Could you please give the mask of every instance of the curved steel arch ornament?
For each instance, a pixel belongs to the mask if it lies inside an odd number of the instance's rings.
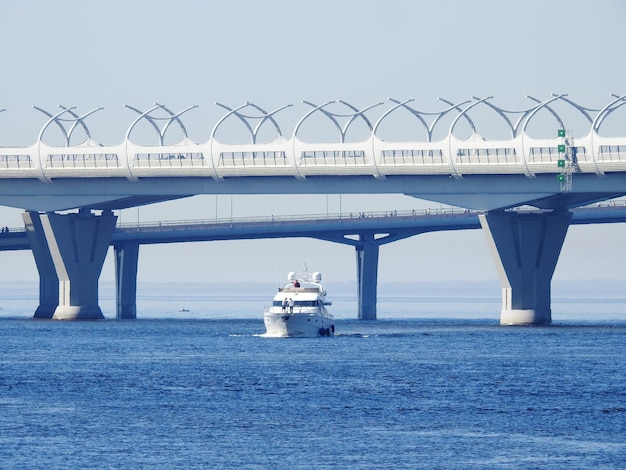
[[[334,99],[333,101],[329,101],[321,105],[315,107],[311,110],[306,113],[297,123],[294,129],[293,134],[293,138],[294,142],[296,140],[298,131],[301,126],[306,119],[315,112],[320,109],[330,104],[335,102]]]
[[[285,105],[269,113],[259,106],[254,103],[246,101],[244,104],[236,108],[231,108],[223,104],[216,102],[215,104],[227,110],[229,112],[223,116],[214,127],[211,133],[211,139],[214,139],[216,134],[217,130],[221,125],[229,116],[233,115],[243,122],[247,129],[249,130],[253,144],[257,144],[256,140],[261,127],[266,121],[270,121],[273,124],[278,136],[282,137],[282,130],[273,116],[280,111],[292,106],[291,104]],[[247,107],[252,107],[262,114],[259,116],[246,115],[238,111]],[[253,120],[260,120],[253,128],[250,121]]]
[[[125,140],[128,141],[130,137],[130,134],[135,126],[140,120],[145,118],[152,126],[158,135],[159,145],[163,146],[164,138],[165,134],[171,123],[175,121],[178,123],[185,138],[188,139],[188,135],[187,130],[180,118],[181,115],[194,108],[198,107],[198,105],[191,106],[177,113],[173,112],[165,106],[158,103],[154,103],[154,106],[147,111],[143,112],[137,108],[124,104],[125,107],[138,113],[139,115],[128,128],[125,136]],[[165,117],[160,117],[150,116],[151,113],[158,109],[164,110],[169,115]],[[156,121],[167,121],[161,129]]]
[[[375,137],[379,126],[386,117],[400,107],[404,107],[417,117],[417,118],[424,126],[428,133],[428,125],[419,113],[414,111],[414,110],[405,104],[409,103],[415,100],[414,99],[410,99],[403,101],[399,101],[389,98],[390,102],[396,103],[393,107],[386,111],[383,115],[379,117],[373,129],[373,134]]]
[[[557,126],[562,129],[567,128],[569,116],[557,103],[563,103],[564,108],[571,108],[589,124],[589,132],[592,136],[600,134],[607,120],[617,111],[626,108],[626,95],[611,94],[611,100],[605,106],[595,109],[581,105],[569,98],[567,94],[552,94],[543,99],[527,95],[532,104],[525,109],[511,110],[494,104],[492,97],[483,98],[474,96],[466,100],[454,101],[442,98],[437,99],[446,106],[439,111],[427,112],[417,109],[414,105],[414,99],[399,100],[392,98],[361,108],[343,100],[332,100],[319,104],[304,100],[305,109],[297,120],[291,132],[283,130],[276,119],[277,112],[293,106],[289,104],[269,111],[254,103],[247,101],[239,106],[233,107],[220,103],[214,103],[226,111],[212,129],[210,140],[216,142],[217,135],[225,120],[233,115],[248,130],[249,142],[254,145],[264,145],[259,138],[263,126],[270,125],[278,137],[287,140],[298,138],[303,126],[314,113],[322,113],[337,131],[339,143],[346,143],[350,130],[356,121],[362,120],[370,133],[368,139],[376,140],[385,121],[392,114],[403,108],[419,121],[419,130],[424,129],[427,143],[449,140],[460,120],[465,120],[473,133],[479,136],[481,122],[472,115],[479,105],[485,105],[502,119],[507,129],[510,139],[534,139],[527,133],[533,119],[544,109],[553,117]],[[183,135],[185,143],[190,144],[188,129],[182,119],[182,115],[199,106],[194,105],[177,112],[160,103],[155,104],[145,111],[129,105],[123,105],[137,114],[136,119],[128,126],[124,138],[130,145],[131,134],[137,124],[144,119],[155,130],[158,145],[163,145],[167,133],[173,124],[177,125]],[[65,147],[71,146],[77,128],[81,127],[87,138],[87,145],[101,145],[92,140],[91,132],[87,124],[87,117],[104,108],[100,107],[83,114],[76,111],[76,107],[60,106],[58,112],[49,111],[37,106],[32,107],[48,118],[36,138],[40,143],[51,125],[57,126],[62,132]],[[440,129],[443,119],[452,116],[453,125],[444,130]],[[330,105],[344,106],[345,112],[338,111]],[[379,113],[371,110],[387,104]]]
[[[552,114],[559,124],[561,129],[565,129],[565,125],[559,114],[555,112],[549,104],[550,103],[561,99],[568,96],[564,94],[562,95],[558,95],[552,94],[553,98],[543,102],[540,100],[529,95],[526,97],[535,102],[539,105],[536,109],[532,114],[534,116],[541,108],[545,108],[547,110]],[[523,128],[525,128],[528,121],[530,121],[531,116],[530,115]]]
[[[82,116],[79,116],[73,112],[74,107],[69,108],[61,106],[62,110],[54,115],[39,107],[33,106],[33,108],[50,117],[49,118],[41,129],[39,133],[36,145],[37,149],[37,155],[36,164],[38,168],[39,175],[39,179],[44,182],[50,183],[51,179],[46,174],[44,170],[44,164],[42,161],[42,155],[41,151],[42,143],[42,138],[45,131],[53,122],[57,124],[63,133],[66,141],[66,147],[69,147],[71,136],[79,121],[86,131],[89,139],[90,134],[84,122],[84,118],[103,108],[99,108],[91,111]],[[75,119],[61,119],[61,116],[66,113],[72,115]],[[68,131],[63,124],[63,122],[72,122],[74,123]]]
[[[71,115],[75,118],[75,122],[72,125],[68,133],[70,137],[74,130],[77,125],[80,124],[85,132],[87,139],[91,140],[91,135],[89,130],[84,121],[87,116],[94,113],[104,108],[103,107],[97,108],[86,114],[82,116],[80,116],[74,112],[74,111],[63,106],[59,104],[59,107],[63,109],[67,109],[70,115]],[[68,147],[69,145],[69,139],[68,141]]]
[[[427,112],[419,111],[407,105],[407,103],[414,101],[413,99],[401,102],[389,97],[389,101],[397,104],[383,115],[379,120],[376,127],[392,112],[401,107],[404,108],[417,118],[425,127],[427,134],[427,142],[432,142],[432,138],[435,126],[447,113],[455,109],[460,111],[459,107],[470,102],[472,100],[467,100],[454,104],[447,100],[439,98],[442,102],[450,105],[447,109],[439,112]],[[422,116],[436,116],[434,120],[428,125],[425,118]],[[475,131],[475,127],[470,118],[467,115],[466,118],[474,131]]]
[[[494,98],[490,96],[474,102],[468,105],[468,106],[461,110],[457,106],[453,107],[461,112],[455,117],[450,126],[448,134],[448,140],[452,137],[454,129],[461,117],[465,117],[468,121],[474,133],[476,133],[476,129],[472,121],[467,114],[469,110],[482,103],[492,98]]]
[[[526,134],[526,129],[530,121],[541,109],[546,108],[556,119],[559,124],[564,128],[563,122],[559,115],[552,110],[549,106],[549,104],[560,99],[562,97],[567,95],[553,95],[553,97],[548,99],[544,101],[540,101],[528,96],[527,97],[531,99],[537,103],[526,115],[521,129],[523,135]]]
[[[62,105],[58,106],[63,110],[55,115],[39,107],[33,105],[33,108],[41,112],[50,118],[40,131],[38,138],[38,142],[40,142],[47,127],[54,122],[61,130],[65,139],[65,146],[69,147],[72,134],[79,123],[81,125],[88,139],[91,140],[91,135],[89,130],[84,121],[86,117],[100,110],[105,109],[102,107],[96,108],[88,112],[81,116],[72,111],[77,107],[66,107]],[[64,119],[60,117],[65,113],[70,114],[73,119]],[[67,130],[64,125],[63,122],[72,122],[72,124]]]
[[[592,130],[598,133],[601,125],[605,118],[611,113],[620,107],[626,104],[626,95],[620,96],[613,94],[612,95],[615,99],[603,108],[598,114],[594,120],[592,126]]]
[[[492,109],[500,116],[505,120],[511,132],[511,138],[515,138],[519,130],[519,127],[528,113],[532,111],[535,107],[534,106],[525,110],[518,111],[514,111],[506,110],[495,105],[489,101],[473,96],[472,99],[478,100]],[[519,114],[521,115],[514,124],[508,115]]]
[[[467,115],[468,111],[481,103],[486,101],[492,98],[492,95],[481,100],[473,102],[467,106],[455,117],[450,125],[448,136],[449,162],[451,169],[452,167],[453,177],[458,179],[462,177],[457,171],[455,167],[455,158],[452,153],[452,140],[454,129],[456,125],[461,118],[465,116],[469,122],[472,129],[475,134],[476,130],[471,119]]]
[[[567,95],[560,95],[559,99],[564,102],[570,105],[581,113],[589,122],[591,124],[593,123],[593,119],[589,114],[589,112],[597,112],[601,111],[597,109],[587,108],[580,105],[567,98]],[[552,96],[557,96],[556,94],[552,94]]]
[[[181,115],[186,112],[199,106],[198,105],[194,105],[187,108],[183,110],[178,113],[173,112],[165,106],[156,102],[155,105],[159,107],[168,113],[171,117],[165,125],[162,130],[163,137],[172,122],[176,121],[178,123],[185,138],[188,138],[188,133],[186,128],[180,118]]]
[[[294,130],[293,135],[296,139],[298,130],[306,119],[316,112],[319,111],[327,117],[339,131],[341,143],[345,143],[346,134],[351,124],[359,117],[363,119],[365,123],[372,132],[374,128],[369,120],[364,113],[369,110],[375,107],[383,104],[382,102],[376,103],[360,110],[348,102],[341,100],[337,100],[329,101],[321,105],[317,105],[308,101],[304,100],[302,101],[313,108],[299,120]],[[323,108],[334,103],[340,103],[354,112],[343,114],[331,112]],[[346,124],[342,127],[337,118],[348,118]]]

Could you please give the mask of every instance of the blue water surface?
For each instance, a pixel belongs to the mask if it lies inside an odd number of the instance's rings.
[[[626,320],[558,321],[550,327],[501,327],[488,311],[485,318],[389,318],[371,322],[339,317],[335,338],[281,339],[260,337],[264,324],[258,311],[249,318],[214,318],[218,313],[206,312],[204,318],[194,310],[175,316],[183,295],[155,307],[144,307],[137,320],[67,321],[35,320],[24,314],[6,314],[0,318],[0,468],[38,469],[71,468],[457,468],[469,469],[520,468],[624,468],[626,449]],[[248,300],[223,300],[213,302],[221,312],[246,308]],[[450,300],[440,308],[448,314],[468,302]]]

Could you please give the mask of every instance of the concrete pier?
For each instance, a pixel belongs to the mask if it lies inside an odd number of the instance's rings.
[[[35,318],[52,318],[59,302],[59,281],[45,237],[39,214],[31,212],[22,213],[27,235],[38,271],[39,275],[39,304],[34,315]]]
[[[53,319],[100,319],[104,318],[98,303],[98,281],[117,219],[111,212],[104,212],[99,216],[82,209],[77,213],[64,214],[48,213],[42,214],[31,212],[25,214],[24,218],[38,268],[45,273],[44,286],[48,296],[53,289],[48,285],[52,280],[49,259],[52,263],[58,280],[58,303],[52,316]]]
[[[373,234],[359,234],[359,243],[355,246],[357,258],[358,303],[358,318],[362,320],[375,320],[377,316],[376,306],[377,300],[377,282],[379,247],[379,243],[376,242]]]
[[[121,319],[136,319],[136,299],[139,242],[126,242],[114,245],[115,257],[116,300],[116,318]]]
[[[500,325],[546,325],[551,323],[551,281],[572,215],[569,211],[561,211],[534,213],[524,213],[496,211],[480,215],[479,219],[495,261],[502,286],[502,305]]]

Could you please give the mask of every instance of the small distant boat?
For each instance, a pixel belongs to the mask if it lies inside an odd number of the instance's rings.
[[[326,291],[322,283],[322,276],[318,271],[310,275],[305,265],[304,273],[289,272],[288,277],[288,283],[285,287],[279,288],[271,306],[264,309],[264,321],[266,329],[266,336],[277,337],[303,337],[334,336],[335,329],[333,316],[325,308],[333,303],[326,301]]]

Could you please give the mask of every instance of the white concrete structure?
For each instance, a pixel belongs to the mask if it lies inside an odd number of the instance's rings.
[[[429,114],[412,108],[412,101],[389,100],[390,106],[375,119],[368,117],[383,102],[361,110],[341,100],[317,105],[304,101],[311,108],[298,120],[290,137],[285,137],[274,116],[285,107],[269,112],[250,102],[235,108],[219,105],[228,111],[213,127],[209,140],[201,145],[190,140],[180,116],[194,107],[175,113],[159,103],[145,112],[129,107],[140,115],[131,123],[120,145],[104,146],[93,140],[84,120],[99,109],[80,115],[65,106],[56,115],[36,107],[48,117],[34,145],[26,147],[0,147],[0,204],[27,209],[25,219],[45,294],[40,307],[44,317],[54,294],[56,283],[60,283],[59,303],[54,318],[100,318],[97,302],[97,280],[114,224],[111,210],[200,194],[361,194],[396,193],[487,212],[481,219],[501,274],[503,293],[502,324],[550,323],[550,282],[571,216],[568,209],[626,194],[626,131],[619,137],[602,136],[601,129],[607,118],[626,103],[626,96],[613,95],[609,103],[596,111],[582,106],[561,94],[542,101],[531,97],[533,105],[520,111],[507,111],[492,104],[491,97],[454,103],[443,99],[445,110]],[[391,142],[380,137],[380,127],[399,111],[410,114],[426,137],[421,141]],[[375,285],[379,243],[361,232],[357,258],[359,286]],[[505,140],[487,140],[480,135],[471,114],[482,106],[503,121],[510,135]],[[306,143],[300,133],[311,116],[322,114],[339,133],[335,142]],[[219,141],[219,132],[227,119],[238,119],[250,133],[248,143],[226,144]],[[555,107],[563,104],[590,125],[584,135],[574,136]],[[554,120],[554,138],[533,138],[527,131],[539,112]],[[136,273],[137,245],[118,249],[115,264],[120,272]],[[149,146],[135,144],[131,138],[134,127],[144,119],[156,130],[156,144]],[[136,315],[128,298],[134,287],[131,274],[118,284],[118,306],[131,318]],[[63,131],[65,146],[49,146],[42,139],[52,123]],[[359,311],[363,318],[375,317],[375,303],[365,291],[359,293]],[[369,128],[369,138],[355,142],[347,142],[348,129],[357,121]],[[179,125],[184,138],[177,144],[165,144],[165,135],[171,124]],[[540,209],[532,217],[504,211],[524,204]],[[264,143],[258,141],[259,131],[265,124],[274,127],[275,139]],[[462,121],[471,131],[470,137],[460,140],[454,132]],[[443,138],[436,140],[434,136],[444,118],[451,120]],[[86,137],[82,143],[72,144],[73,132],[81,127]],[[79,215],[35,214],[81,208]],[[343,106],[347,113],[330,112],[330,105]]]
[[[102,194],[81,195],[81,204],[54,193],[61,180],[120,179],[136,183],[141,180],[191,178],[222,183],[232,178],[283,177],[304,181],[308,178],[331,177],[370,177],[377,180],[398,177],[442,176],[460,180],[470,176],[521,175],[531,180],[541,175],[594,175],[601,178],[612,172],[626,172],[626,137],[602,137],[600,130],[607,117],[626,103],[626,96],[616,96],[593,116],[590,110],[575,103],[563,95],[556,95],[544,101],[534,100],[532,106],[522,111],[508,112],[492,104],[489,98],[472,100],[456,104],[443,100],[450,105],[439,113],[422,113],[410,107],[411,100],[400,102],[391,99],[392,106],[374,121],[365,116],[374,106],[361,111],[344,102],[330,102],[317,106],[307,102],[313,108],[298,121],[290,137],[284,137],[274,115],[284,107],[269,114],[251,102],[233,109],[220,105],[229,110],[213,127],[209,141],[203,144],[193,143],[179,117],[191,107],[177,114],[160,104],[143,113],[133,108],[139,115],[129,127],[121,145],[102,146],[92,139],[84,120],[97,109],[79,117],[72,108],[64,108],[55,115],[42,110],[49,118],[41,130],[36,143],[27,147],[0,147],[0,180],[36,180],[51,186],[37,189],[43,194],[48,193],[45,201],[0,191],[0,204],[35,210],[60,210],[89,205],[93,207],[129,196],[133,189],[103,189]],[[423,128],[427,138],[423,141],[393,142],[382,140],[378,135],[381,125],[399,110],[415,116],[418,129]],[[490,210],[527,203],[528,194],[496,198],[462,198],[451,194],[431,194],[426,187],[413,195],[460,206],[470,204],[473,209]],[[486,140],[479,134],[470,114],[480,106],[486,106],[505,122],[510,132],[510,138],[503,140]],[[325,115],[338,130],[337,142],[309,143],[301,140],[299,132],[315,112]],[[590,123],[587,135],[559,137],[556,130],[567,130],[566,121],[552,109],[556,102],[566,103]],[[219,141],[219,129],[228,118],[242,121],[250,132],[250,143],[224,144]],[[539,113],[549,113],[554,119],[554,138],[536,139],[527,134],[528,126]],[[132,131],[143,118],[155,128],[158,140],[152,147],[132,143]],[[370,130],[369,138],[360,142],[345,142],[349,126],[361,119]],[[62,130],[67,145],[61,147],[48,146],[42,138],[53,123]],[[175,145],[163,145],[165,132],[174,123],[179,125],[185,138]],[[257,137],[261,125],[269,123],[276,130],[276,137],[272,142],[260,143]],[[435,141],[433,137],[439,121],[456,113],[443,139]],[[469,139],[461,140],[455,136],[455,129],[463,120],[473,132]],[[77,145],[70,145],[73,132],[82,127],[87,138]],[[347,106],[349,114],[331,113],[325,108],[338,103]],[[213,194],[225,190],[217,185],[204,184],[204,192]],[[257,112],[256,117],[242,114],[250,109]],[[166,117],[154,117],[156,111],[166,112]],[[342,128],[338,120],[343,117],[349,120]],[[68,120],[73,123],[68,130],[64,125]],[[564,151],[559,153],[559,145],[564,145]],[[167,122],[160,128],[159,119]],[[388,192],[402,192],[395,188]],[[167,198],[175,194],[160,195]]]

